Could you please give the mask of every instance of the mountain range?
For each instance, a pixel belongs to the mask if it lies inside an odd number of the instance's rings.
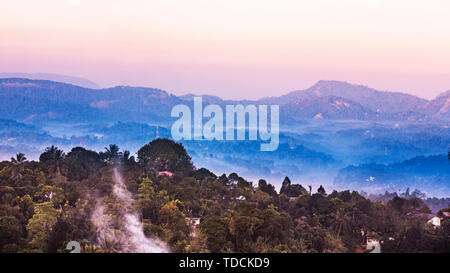
[[[10,119],[34,123],[54,121],[59,122],[129,121],[152,122],[164,123],[170,121],[170,111],[173,106],[181,103],[188,104],[192,102],[193,95],[176,96],[160,89],[141,87],[120,86],[102,89],[93,89],[65,83],[45,80],[36,80],[20,78],[2,78],[0,82],[0,99],[2,103],[0,114],[4,119]],[[238,101],[224,100],[219,97],[206,95],[202,96],[204,104],[280,104],[281,123],[307,119],[358,120],[426,121],[450,121],[450,91],[444,92],[433,100],[427,100],[412,95],[396,92],[379,91],[365,86],[336,81],[320,81],[307,89],[293,92],[277,97],[269,97],[256,100],[242,100]]]
[[[57,74],[43,73],[0,73],[0,78],[21,78],[37,80],[46,80],[58,82],[66,83],[83,87],[88,88],[96,89],[100,89],[100,86],[96,83],[84,78]]]
[[[280,104],[280,144],[278,150],[271,153],[260,152],[258,141],[186,141],[182,142],[197,164],[218,173],[238,172],[251,178],[264,177],[276,185],[286,176],[301,183],[320,184],[332,188],[336,186],[368,190],[380,193],[406,187],[416,187],[435,196],[448,196],[448,165],[447,154],[450,143],[450,91],[444,92],[431,101],[403,93],[380,91],[364,86],[335,81],[320,81],[308,89],[291,92],[283,96],[263,98],[258,100],[224,100],[218,96],[202,95],[204,105],[217,104],[223,107],[228,104]],[[68,83],[20,78],[0,78],[0,159],[8,159],[16,153],[25,153],[29,159],[36,159],[47,146],[54,145],[67,151],[78,145],[99,151],[109,144],[113,143],[133,152],[156,137],[170,137],[170,126],[174,120],[170,114],[172,107],[180,103],[192,106],[194,94],[177,96],[155,88],[121,86],[99,89],[88,88]]]

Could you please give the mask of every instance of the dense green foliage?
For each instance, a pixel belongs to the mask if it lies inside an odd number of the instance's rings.
[[[158,237],[169,245],[172,251],[181,252],[364,252],[367,237],[375,238],[381,242],[383,252],[450,252],[450,219],[443,214],[450,209],[441,210],[437,215],[442,218],[441,227],[434,227],[426,221],[430,210],[420,198],[405,199],[396,197],[386,203],[370,201],[356,192],[344,191],[327,194],[322,186],[316,193],[292,182],[286,177],[279,194],[275,187],[264,180],[259,181],[257,187],[235,173],[218,176],[203,168],[196,170],[183,146],[166,139],[158,139],[142,147],[138,153],[138,161],[127,151],[120,152],[119,147],[111,145],[102,153],[87,150],[81,147],[74,148],[67,154],[55,147],[49,147],[41,156],[38,162],[28,161],[22,153],[10,161],[0,162],[0,251],[5,252],[62,252],[69,241],[75,240],[81,243],[83,251],[108,252],[120,251],[120,242],[99,240],[92,216],[97,203],[101,200],[109,214],[118,219],[110,219],[118,227],[110,233],[120,233],[122,204],[115,199],[112,187],[112,168],[119,168],[135,201],[134,207],[142,216],[145,234],[150,237]],[[200,217],[200,224],[194,228],[187,220]],[[158,171],[171,171],[174,176],[158,175]]]

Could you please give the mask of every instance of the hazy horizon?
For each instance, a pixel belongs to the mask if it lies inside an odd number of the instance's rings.
[[[242,98],[251,99],[284,94],[293,90],[305,89],[319,80],[336,80],[369,86],[375,89],[403,92],[430,99],[450,89],[450,18],[448,14],[450,2],[442,0],[420,1],[355,0],[281,1],[234,1],[196,0],[187,2],[154,0],[115,1],[53,0],[32,1],[26,0],[1,2],[0,33],[0,72],[55,73],[85,78],[105,87],[120,85],[147,86],[166,90],[177,95],[190,93],[215,95],[230,99]]]
[[[89,83],[98,85],[98,88],[90,87],[86,87],[93,89],[105,89],[120,86],[138,87],[159,89],[177,96],[190,95],[205,96],[207,95],[220,97],[221,99],[228,100],[256,100],[271,97],[275,97],[285,95],[291,92],[306,90],[321,81],[332,81],[343,82],[357,86],[359,85],[368,87],[383,92],[397,92],[416,96],[423,99],[432,100],[436,98],[443,93],[450,91],[450,88],[439,93],[434,97],[428,98],[399,90],[380,90],[378,89],[363,83],[355,83],[344,80],[332,79],[319,79],[311,84],[297,89],[280,91],[278,94],[258,97],[229,97],[225,94],[216,94],[208,93],[208,91],[200,92],[179,92],[176,90],[167,90],[156,86],[134,85],[125,83],[108,86],[101,86],[94,81],[88,78],[81,77],[70,75],[65,75],[54,73],[46,73],[34,72],[30,73],[14,72],[0,72],[0,78],[26,78],[32,80],[48,80],[58,82],[67,83],[80,86],[84,84],[79,84],[60,79],[52,79],[44,78],[44,76],[63,77],[72,78],[75,80],[85,81]],[[34,77],[26,77],[26,74],[29,74]],[[9,74],[13,75],[17,74],[19,76],[9,76]],[[1,75],[8,75],[8,77],[4,76]]]

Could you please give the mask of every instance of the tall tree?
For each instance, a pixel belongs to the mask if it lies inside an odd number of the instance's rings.
[[[350,218],[343,208],[339,208],[333,215],[334,220],[333,218],[332,226],[334,229],[336,233],[337,237],[339,237],[340,236],[342,231],[345,231],[349,229],[350,222]]]
[[[21,164],[27,161],[27,159],[23,153],[18,153],[15,158],[11,158],[11,162],[14,164]]]
[[[280,194],[284,194],[289,197],[297,197],[304,193],[307,193],[306,189],[301,185],[299,184],[291,184],[290,178],[286,176],[282,184],[282,186],[280,190]]]
[[[52,145],[51,147],[47,147],[45,151],[40,155],[39,160],[42,163],[46,166],[50,174],[54,176],[54,177],[58,177],[61,176],[61,169],[63,165],[63,161],[65,157],[65,155],[64,151]]]
[[[119,150],[120,150],[118,146],[115,144],[110,144],[109,147],[105,147],[105,149],[106,151],[101,153],[102,158],[109,164],[114,164],[118,163],[122,154]]]
[[[15,158],[11,158],[11,162],[13,165],[11,169],[11,175],[13,179],[19,179],[23,176],[22,174],[24,169],[23,166],[23,162],[24,164],[27,160],[27,159],[23,153],[18,153]]]
[[[64,161],[68,168],[68,179],[71,181],[75,180],[80,181],[87,178],[91,175],[97,173],[101,167],[105,164],[100,156],[97,152],[93,151],[80,147],[74,147],[67,155]]]
[[[147,170],[155,172],[162,171],[168,171],[179,174],[183,176],[187,176],[192,175],[194,168],[191,158],[187,153],[184,147],[180,144],[168,139],[156,139],[142,147],[138,152],[138,159],[140,164]]]
[[[54,226],[57,221],[59,213],[53,206],[53,202],[43,202],[45,203],[36,204],[35,209],[35,213],[28,223],[26,228],[30,239],[30,243],[33,248],[37,250],[42,252],[46,252],[48,244],[49,237]]]
[[[320,195],[325,196],[327,195],[325,190],[323,186],[321,184],[317,191]]]
[[[277,193],[274,186],[273,185],[269,183],[269,185],[264,179],[260,179],[258,183],[258,188],[262,191],[272,196],[276,196],[277,194]]]

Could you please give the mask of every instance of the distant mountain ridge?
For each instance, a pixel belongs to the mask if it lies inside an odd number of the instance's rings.
[[[0,109],[1,118],[35,122],[60,121],[82,122],[93,121],[128,121],[167,122],[171,120],[170,113],[172,106],[179,104],[192,104],[193,95],[176,96],[160,89],[141,87],[119,86],[101,89],[92,89],[70,84],[44,80],[34,80],[18,78],[5,78],[0,80],[0,98],[3,103]],[[210,104],[279,104],[282,121],[296,121],[304,119],[371,120],[423,121],[437,120],[450,121],[450,92],[444,92],[435,99],[430,101],[403,93],[379,91],[365,86],[336,81],[320,81],[306,90],[292,92],[278,97],[264,98],[257,100],[224,100],[216,96],[204,95],[203,100],[205,105]]]
[[[264,98],[258,101],[263,102],[276,102],[279,104],[289,104],[294,99],[298,99],[308,97],[327,97],[332,96],[344,98],[364,106],[375,112],[383,112],[390,113],[401,112],[413,109],[427,102],[427,100],[411,95],[398,92],[379,91],[369,87],[361,85],[355,85],[339,81],[329,81],[321,80],[306,90],[294,91],[282,96],[275,98]]]
[[[423,120],[437,119],[442,120],[450,120],[450,91],[442,93],[431,101],[408,94],[397,92],[381,91],[362,85],[356,85],[341,81],[325,80],[321,80],[309,88],[304,90],[294,91],[278,97],[268,97],[253,101],[245,100],[241,101],[231,100],[224,100],[216,96],[202,96],[204,101],[208,103],[223,104],[232,103],[253,104],[275,104],[282,105],[281,112],[290,119],[346,119],[369,120],[414,120],[418,121]],[[179,97],[182,99],[190,101],[196,95],[191,94]]]
[[[22,78],[34,80],[47,80],[75,85],[82,87],[94,89],[100,89],[100,86],[96,83],[84,78],[57,74],[43,73],[0,73],[0,78]]]
[[[293,99],[288,103],[283,105],[281,109],[281,113],[286,116],[289,115],[296,117],[298,119],[307,119],[311,118],[316,119],[347,119],[364,120],[373,119],[377,116],[372,110],[359,104],[351,100],[335,96],[327,96],[323,97],[317,96],[311,96],[307,97],[301,96],[301,97]]]
[[[17,78],[0,79],[0,99],[3,103],[0,109],[0,115],[5,119],[12,119],[26,121],[36,121],[45,122],[50,121],[75,122],[120,121],[132,121],[136,120],[147,121],[167,121],[170,117],[171,106],[182,103],[182,100],[161,90],[152,88],[119,86],[105,89],[91,89],[64,83],[42,80],[33,80]]]
[[[450,120],[450,90],[440,94],[437,98],[433,100],[428,102],[420,107],[419,110],[421,112],[425,115],[432,116],[442,119],[446,120]]]

